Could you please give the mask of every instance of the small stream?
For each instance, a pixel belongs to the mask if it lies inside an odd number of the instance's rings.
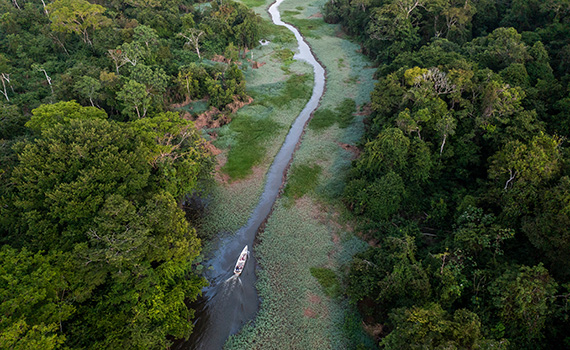
[[[295,27],[282,21],[277,7],[285,0],[278,0],[267,9],[275,25],[286,26],[296,37],[299,51],[293,58],[308,62],[314,69],[314,84],[312,96],[293,124],[280,150],[276,156],[267,174],[264,190],[257,205],[246,224],[235,235],[221,240],[205,264],[209,268],[205,274],[211,286],[204,288],[202,295],[193,307],[196,311],[194,330],[189,340],[174,347],[179,350],[214,350],[221,349],[229,336],[239,331],[248,321],[253,320],[259,307],[259,299],[255,288],[256,278],[255,271],[256,265],[255,252],[251,250],[257,231],[269,215],[284,180],[286,170],[292,159],[293,153],[311,113],[316,109],[324,92],[325,80],[325,70],[317,61],[308,45]],[[246,244],[250,247],[250,256],[240,277],[233,276],[233,269],[240,252]]]

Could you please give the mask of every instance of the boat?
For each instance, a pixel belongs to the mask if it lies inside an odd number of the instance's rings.
[[[239,276],[242,272],[244,268],[247,259],[248,253],[248,246],[246,245],[243,249],[236,263],[234,270],[234,274]]]

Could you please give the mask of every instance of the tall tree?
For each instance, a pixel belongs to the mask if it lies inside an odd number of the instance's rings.
[[[47,6],[51,23],[52,30],[67,33],[76,33],[82,37],[83,42],[92,45],[89,32],[107,26],[111,24],[111,20],[103,15],[105,8],[99,5],[92,4],[85,0],[57,0]]]

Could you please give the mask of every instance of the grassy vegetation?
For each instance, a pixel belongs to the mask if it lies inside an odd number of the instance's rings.
[[[255,322],[247,326],[239,333],[229,339],[225,346],[227,350],[236,350],[256,348],[261,344],[264,350],[288,350],[308,348],[318,350],[323,349],[353,349],[352,339],[345,334],[346,310],[350,310],[348,303],[342,298],[332,299],[328,297],[320,283],[311,273],[309,266],[330,266],[330,271],[342,269],[354,253],[363,249],[366,244],[343,231],[330,226],[332,213],[318,211],[318,204],[307,197],[302,197],[294,207],[287,207],[285,198],[278,199],[272,215],[268,221],[265,231],[261,233],[259,239],[261,243],[254,248],[263,266],[259,273],[257,288],[261,297],[261,307]],[[341,235],[338,245],[330,239],[332,234]],[[358,337],[356,329],[352,337]],[[360,336],[365,339],[361,331]]]
[[[284,87],[282,91],[279,95],[275,96],[266,96],[266,100],[272,104],[278,107],[282,107],[288,104],[292,100],[304,98],[308,99],[312,91],[312,82],[308,79],[312,77],[306,73],[301,75],[293,75],[285,82]]]
[[[321,35],[317,31],[321,26],[325,24],[323,20],[319,18],[309,19],[296,17],[296,15],[302,14],[298,11],[286,11],[288,10],[282,11],[283,15],[282,16],[282,20],[298,28],[301,33],[306,37],[320,39]]]
[[[254,322],[229,339],[225,347],[230,350],[251,348],[276,349],[372,349],[376,344],[362,331],[361,318],[342,296],[342,274],[353,254],[366,248],[366,243],[355,237],[348,228],[337,223],[344,214],[338,199],[344,188],[344,177],[354,156],[341,147],[339,143],[356,144],[363,131],[362,116],[353,116],[356,109],[369,102],[369,95],[374,85],[372,65],[358,51],[360,47],[337,36],[338,26],[325,24],[317,15],[325,0],[308,3],[302,0],[287,0],[280,5],[281,12],[291,11],[283,20],[299,27],[317,56],[327,70],[327,90],[321,102],[320,110],[325,109],[324,114],[319,117],[319,112],[314,116],[295,155],[284,192],[285,197],[278,200],[255,249],[261,268],[257,286],[262,302],[259,313]],[[255,91],[263,95],[271,96],[279,93],[275,85],[268,82]]]
[[[283,18],[290,16],[298,15],[302,13],[298,11],[285,10],[287,11],[281,11],[281,14]]]
[[[314,130],[321,130],[330,127],[336,123],[341,128],[347,128],[353,120],[353,115],[356,111],[356,103],[351,99],[345,99],[340,105],[336,107],[334,111],[326,108],[322,108],[315,112],[313,117],[309,123],[308,127]]]
[[[271,136],[275,135],[279,126],[277,123],[270,119],[257,119],[247,115],[242,115],[232,121],[229,127],[229,131],[236,134],[235,138],[236,140],[235,145],[229,150],[227,162],[221,170],[226,173],[233,179],[241,179],[246,177],[252,173],[251,168],[259,163],[264,158],[266,149],[264,145],[265,141]]]
[[[177,110],[191,113],[193,115],[201,114],[209,109],[208,102],[207,100],[201,100],[197,101],[194,101],[186,105],[179,108],[177,108]]]
[[[287,49],[282,49],[280,50],[276,50],[274,56],[276,58],[281,61],[285,64],[291,64],[293,60],[294,54],[293,50]]]
[[[266,2],[265,0],[240,0],[240,2],[251,8],[263,6]]]
[[[333,298],[339,297],[341,294],[341,287],[339,281],[335,272],[330,269],[326,268],[321,268],[311,267],[310,270],[311,275],[317,279],[320,284],[323,288],[324,292],[328,297]]]
[[[288,175],[288,180],[283,193],[286,197],[293,198],[299,198],[315,188],[317,184],[318,178],[322,170],[320,166],[315,164],[311,165],[303,164],[295,164],[291,169]]]

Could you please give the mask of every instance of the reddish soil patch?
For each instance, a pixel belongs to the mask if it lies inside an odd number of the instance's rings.
[[[334,233],[332,235],[333,243],[337,244],[340,243],[340,236],[338,234]]]
[[[209,141],[205,143],[205,147],[208,151],[211,154],[215,156],[216,156],[222,153],[222,151],[212,144],[211,141]]]
[[[316,318],[317,314],[317,312],[309,308],[305,308],[303,312],[304,316],[310,318]]]
[[[323,14],[319,12],[317,13],[316,13],[308,17],[309,18],[322,18],[323,16]]]
[[[363,106],[360,107],[361,111],[356,113],[355,114],[355,115],[360,116],[369,116],[373,113],[372,112],[371,104],[367,104]]]
[[[317,295],[309,293],[308,297],[309,301],[313,304],[319,304],[321,302],[321,298]]]
[[[187,96],[186,97],[185,101],[184,101],[180,103],[174,103],[169,106],[169,109],[174,109],[182,107],[187,105],[194,101],[192,101],[190,98],[191,97]]]
[[[228,123],[230,119],[215,107],[212,107],[207,111],[199,115],[193,120],[195,124],[197,129],[210,128],[217,128]],[[186,116],[189,114],[185,114],[185,118]]]
[[[230,179],[228,175],[222,172],[221,168],[225,165],[227,161],[227,157],[223,154],[219,154],[216,158],[216,162],[214,176],[216,182],[220,183],[225,184],[229,183]]]
[[[221,111],[215,107],[212,107],[207,111],[199,115],[193,119],[191,114],[187,112],[183,113],[182,118],[193,121],[197,129],[210,128],[218,128],[230,122],[231,120],[230,114],[232,114],[244,106],[253,102],[253,98],[248,96],[245,101],[240,100],[237,95],[233,97],[233,102],[225,106],[224,111]],[[193,101],[185,101],[185,103],[171,105],[171,108],[179,108]]]
[[[219,62],[229,64],[231,63],[231,59],[225,57],[221,55],[216,54],[211,60],[215,62]]]
[[[317,295],[308,292],[307,296],[308,300],[311,304],[316,306],[321,304],[321,298]],[[303,311],[305,317],[313,318],[317,317],[318,313],[317,311],[310,307],[306,307]]]
[[[258,69],[266,64],[266,62],[260,62],[249,59],[246,60],[252,64],[252,69]]]
[[[362,326],[365,332],[375,339],[379,339],[384,332],[383,328],[385,327],[381,324],[368,324],[364,322],[362,322]]]
[[[343,148],[351,153],[352,153],[352,159],[354,159],[358,158],[361,152],[356,146],[338,142],[336,143]]]
[[[227,105],[226,108],[228,110],[232,113],[234,113],[246,105],[250,104],[253,102],[253,98],[249,96],[248,95],[245,101],[238,100],[240,99],[236,96],[233,97],[233,102]]]

